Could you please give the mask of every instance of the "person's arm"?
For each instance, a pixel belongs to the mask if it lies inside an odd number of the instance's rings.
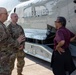
[[[70,42],[72,42],[76,39],[76,35],[70,39]]]
[[[65,51],[64,50],[63,48],[62,50],[62,47],[65,43],[64,35],[63,35],[62,31],[58,30],[60,31],[57,31],[56,36],[57,34],[57,43],[58,43],[56,47],[56,49],[60,54]]]
[[[12,46],[13,47],[19,48],[20,44],[24,41],[26,40],[22,38],[25,38],[24,35],[20,35],[15,41],[12,36],[12,32],[11,28],[12,30],[11,25],[8,25],[7,28],[9,35],[9,37],[7,41],[8,41],[8,46]]]
[[[74,42],[76,38],[76,35],[70,31],[69,30],[70,34],[70,42]]]
[[[63,52],[65,52],[64,49],[60,48],[64,45],[65,41],[63,40],[61,41],[60,41],[56,47],[56,50],[61,54]]]
[[[22,29],[21,34],[24,35],[24,36],[26,39],[24,29],[20,26],[21,31]]]
[[[19,50],[21,50],[25,48],[25,41],[23,41],[20,45]],[[24,30],[20,25],[21,34],[23,34],[25,38],[26,41],[26,39]]]
[[[20,44],[24,41],[25,41],[25,39],[24,35],[20,35],[15,41],[11,36],[8,36],[8,38],[7,42],[9,47],[14,47],[19,48]]]
[[[57,48],[62,47],[65,43],[65,41],[63,40],[61,41],[60,41],[56,47]]]
[[[3,46],[5,42],[6,45],[6,41],[8,37],[7,36],[5,31],[4,30],[3,26],[1,24],[0,27],[0,47],[2,44]]]

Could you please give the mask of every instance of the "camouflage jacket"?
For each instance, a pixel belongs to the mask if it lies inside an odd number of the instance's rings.
[[[1,60],[3,64],[3,61],[6,62],[5,60],[7,60],[7,56],[8,58],[11,54],[10,50],[12,49],[10,48],[16,47],[14,48],[18,48],[20,45],[17,40],[14,40],[11,36],[9,32],[4,24],[0,22],[0,62],[1,64]]]
[[[23,28],[19,25],[18,24],[14,25],[11,23],[7,26],[9,32],[10,32],[11,35],[14,40],[16,40],[20,35],[24,35],[25,37],[25,34]],[[21,44],[25,45],[25,41],[21,43]]]

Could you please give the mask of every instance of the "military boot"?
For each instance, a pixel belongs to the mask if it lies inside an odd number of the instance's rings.
[[[24,75],[20,73],[18,74],[16,75]]]
[[[18,69],[17,71],[17,75],[23,75],[22,72],[22,70]]]

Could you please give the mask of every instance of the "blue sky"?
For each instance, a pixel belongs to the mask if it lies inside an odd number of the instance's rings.
[[[0,0],[0,7],[4,7],[9,11],[10,10],[15,6],[20,3],[18,0]]]

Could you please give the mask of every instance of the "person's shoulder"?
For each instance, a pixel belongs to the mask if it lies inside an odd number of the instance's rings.
[[[12,26],[11,23],[6,27],[8,28]]]
[[[21,28],[22,28],[22,26],[18,24],[16,25]]]
[[[21,27],[21,25],[17,24],[17,26]]]
[[[58,30],[61,32],[63,32],[67,30],[67,29],[68,28],[62,27]]]
[[[0,32],[4,31],[3,25],[4,24],[0,23]]]
[[[58,29],[57,32],[62,32],[64,30],[62,29]]]
[[[61,28],[57,30],[57,34],[61,34],[65,32],[65,29]]]
[[[70,30],[66,28],[66,31],[71,32]]]
[[[17,23],[16,24],[17,26],[21,26]]]
[[[11,26],[12,24],[13,23],[9,23],[8,26]]]

